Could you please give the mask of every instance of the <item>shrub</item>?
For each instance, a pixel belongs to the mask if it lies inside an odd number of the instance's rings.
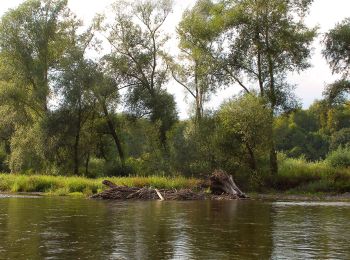
[[[335,150],[340,146],[345,146],[350,145],[350,128],[344,128],[336,132],[332,135],[331,140],[330,148],[331,150]]]
[[[329,165],[333,167],[339,168],[344,167],[342,168],[346,168],[350,167],[350,147],[344,147],[346,148],[340,147],[338,149],[332,152],[327,156],[326,160]]]

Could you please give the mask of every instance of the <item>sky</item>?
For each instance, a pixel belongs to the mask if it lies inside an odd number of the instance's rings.
[[[295,93],[301,100],[304,108],[306,108],[316,99],[322,98],[322,93],[325,86],[341,76],[337,75],[332,75],[331,71],[321,54],[322,47],[320,42],[323,34],[345,18],[350,16],[350,0],[315,0],[310,9],[310,13],[305,20],[306,24],[311,27],[315,26],[319,26],[319,37],[314,41],[312,56],[310,61],[313,66],[299,74],[295,73],[289,76],[289,81],[296,85]],[[68,0],[68,4],[72,11],[87,24],[91,21],[95,14],[110,10],[110,5],[116,0]],[[196,0],[174,0],[174,11],[169,17],[165,27],[169,32],[173,32],[181,17],[183,11],[187,8],[192,7]],[[180,118],[184,118],[188,117],[189,107],[189,102],[182,87],[171,81],[168,87],[168,91],[175,95]],[[239,91],[239,87],[234,85],[224,90],[220,91],[212,97],[211,101],[207,104],[207,108],[216,108],[226,99],[230,97]],[[14,8],[24,1],[22,0],[0,0],[0,16],[10,8]]]

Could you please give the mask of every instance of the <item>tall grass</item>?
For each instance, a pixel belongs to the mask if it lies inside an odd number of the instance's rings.
[[[86,195],[86,196],[98,193],[105,189],[102,184],[103,179],[91,179],[80,177],[49,176],[47,175],[32,175],[0,174],[0,191],[5,192],[42,192],[47,194],[64,196],[65,195]],[[199,180],[194,178],[174,177],[167,177],[152,176],[148,177],[121,177],[105,178],[118,185],[133,187],[145,187],[145,186],[157,188],[168,188],[166,189],[175,188],[177,189],[182,188],[194,188],[198,186]]]
[[[332,167],[327,161],[311,162],[307,162],[304,158],[298,159],[285,158],[280,161],[279,175],[278,173],[275,181],[276,189],[285,191],[288,190],[299,192],[332,192],[337,193],[350,192],[350,168],[338,168]]]
[[[266,180],[265,187],[270,190],[281,191],[288,191],[298,193],[316,193],[320,192],[335,193],[339,193],[350,192],[350,168],[336,168],[326,161],[314,162],[309,162],[304,159],[295,159],[283,157],[279,159],[279,172],[277,176],[273,176]],[[60,176],[38,175],[0,174],[0,192],[41,192],[50,195],[75,195],[88,196],[102,191],[106,188],[102,184],[103,179],[92,179],[80,177],[68,177]],[[201,180],[193,178],[149,176],[147,177],[113,177],[107,179],[118,185],[133,187],[152,187],[162,189],[198,188]]]

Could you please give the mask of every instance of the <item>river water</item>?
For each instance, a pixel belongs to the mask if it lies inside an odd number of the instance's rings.
[[[236,201],[164,202],[112,202],[65,198],[8,197],[0,196],[0,259],[221,259],[350,259],[350,203],[342,202],[300,202]]]

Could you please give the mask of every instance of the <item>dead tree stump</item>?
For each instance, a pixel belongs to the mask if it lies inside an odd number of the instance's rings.
[[[227,194],[233,195],[242,198],[247,198],[247,197],[238,187],[233,180],[232,176],[227,174],[227,173],[222,170],[215,170],[213,174],[211,175],[210,180],[210,187],[212,194],[218,195]]]

